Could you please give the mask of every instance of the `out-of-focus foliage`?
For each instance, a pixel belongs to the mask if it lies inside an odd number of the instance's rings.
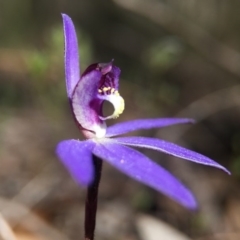
[[[175,65],[179,60],[182,56],[181,56],[183,52],[183,47],[179,39],[176,39],[168,37],[168,38],[161,39],[161,40],[154,44],[154,42],[147,51],[144,57],[143,58],[143,63],[152,68],[151,71],[159,72],[166,71]]]

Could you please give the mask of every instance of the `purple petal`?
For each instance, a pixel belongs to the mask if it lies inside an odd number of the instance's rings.
[[[215,167],[221,169],[229,174],[231,173],[225,168],[219,164],[209,158],[205,156],[195,152],[179,146],[169,142],[162,140],[152,138],[142,137],[122,137],[120,138],[115,138],[114,141],[115,139],[118,143],[125,144],[131,146],[147,148],[163,152],[171,155],[177,157],[191,161],[201,164],[210,166]]]
[[[78,82],[76,87],[73,93],[72,100],[72,107],[74,115],[76,119],[81,126],[81,127],[94,133],[100,132],[104,131],[103,132],[105,136],[105,128],[106,128],[105,124],[99,117],[101,112],[102,104],[102,100],[97,98],[99,81],[101,80],[102,73],[98,70],[90,70],[87,74],[83,74],[80,81]]]
[[[142,129],[147,129],[164,127],[177,124],[189,123],[193,123],[195,121],[191,119],[179,118],[161,118],[159,119],[142,119],[134,120],[116,124],[112,126],[111,126],[107,129],[107,133],[106,137],[110,137],[115,136]]]
[[[119,79],[121,71],[117,66],[113,65],[113,60],[107,63],[96,63],[92,64],[89,66],[87,68],[83,73],[82,75],[83,77],[86,73],[87,74],[93,70],[98,70],[102,73],[101,82],[99,82],[99,89],[106,87],[115,88],[113,89],[118,90],[119,84]]]
[[[102,144],[97,144],[93,150],[93,154],[107,161],[115,167],[127,175],[167,195],[171,198],[188,208],[196,208],[197,204],[193,196],[190,191],[186,188],[174,177],[168,172],[164,169],[139,152],[135,150],[119,144],[113,143],[112,141],[108,140],[109,141]]]
[[[88,185],[92,182],[94,174],[93,166],[92,161],[92,150],[95,144],[93,142],[89,141],[67,140],[66,140],[59,143],[56,150],[57,154],[62,162],[76,181],[78,183],[84,186]]]
[[[100,137],[105,136],[106,130],[106,125],[104,120],[115,117],[122,113],[124,106],[124,101],[117,91],[120,69],[112,64],[112,62],[106,64],[102,63],[96,63],[91,65],[85,70],[77,84],[73,92],[71,101],[72,105],[72,109],[75,117],[77,121],[81,126],[84,130],[88,131],[88,136],[90,138],[95,136]],[[114,108],[114,111],[112,115],[104,117],[102,111],[103,103],[105,100],[111,102]]]
[[[72,21],[70,17],[65,14],[62,14],[64,29],[65,50],[65,72],[66,82],[67,94],[70,99],[71,99],[72,94],[75,87],[80,78],[79,62],[78,45],[77,38],[74,26]]]

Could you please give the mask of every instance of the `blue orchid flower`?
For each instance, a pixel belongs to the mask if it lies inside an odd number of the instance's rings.
[[[63,13],[64,34],[65,42],[65,68],[67,95],[70,103],[74,118],[79,128],[87,139],[82,141],[72,139],[60,142],[57,147],[57,154],[74,179],[82,186],[88,186],[94,181],[94,176],[93,155],[107,162],[125,174],[142,183],[164,194],[186,207],[193,209],[197,206],[195,198],[189,190],[178,180],[162,167],[152,161],[146,156],[131,147],[147,148],[159,151],[183,159],[201,164],[219,168],[229,173],[227,169],[209,158],[200,154],[163,140],[145,137],[118,137],[120,135],[141,129],[147,129],[164,127],[177,124],[192,123],[192,119],[178,118],[140,119],[116,124],[107,128],[106,120],[118,117],[124,111],[124,100],[120,95],[118,91],[120,73],[120,69],[111,62],[107,63],[96,63],[91,65],[80,75],[78,48],[77,38],[72,19]],[[108,101],[114,106],[114,111],[112,115],[104,117],[102,109],[104,101]]]

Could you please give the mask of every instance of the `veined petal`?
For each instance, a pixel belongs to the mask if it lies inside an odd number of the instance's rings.
[[[101,112],[102,106],[102,100],[97,99],[99,81],[101,80],[102,74],[99,70],[92,70],[86,74],[83,74],[80,81],[78,82],[76,87],[73,93],[72,100],[72,107],[74,115],[77,121],[83,129],[89,130],[88,131],[89,138],[92,133],[92,137],[98,136],[101,137],[105,136],[106,128],[105,122],[104,122],[98,117]]]
[[[153,138],[141,137],[120,137],[114,139],[117,143],[121,143],[122,144],[131,146],[147,148],[163,152],[171,155],[177,157],[184,159],[201,164],[210,166],[215,167],[221,169],[229,174],[231,173],[225,168],[216,162],[209,158],[203,155],[198,153],[179,146],[175,144],[162,140]]]
[[[101,138],[105,137],[106,131],[106,127],[105,120],[116,117],[123,112],[124,106],[124,101],[118,92],[118,82],[120,73],[120,69],[118,67],[114,66],[112,61],[109,63],[96,63],[91,65],[85,70],[77,84],[73,92],[72,97],[72,109],[75,117],[80,126],[84,133],[87,138]],[[111,116],[103,117],[102,108],[104,101],[108,101],[112,103],[114,108],[114,112]]]
[[[94,176],[94,172],[92,160],[92,150],[95,144],[95,143],[89,141],[67,140],[60,142],[57,147],[56,152],[62,162],[67,169],[78,184],[85,186],[89,185],[92,181]]]
[[[171,198],[178,202],[184,206],[190,208],[196,208],[197,204],[193,196],[190,191],[186,188],[174,177],[167,171],[136,150],[115,143],[109,140],[102,144],[100,143],[95,146],[93,150],[93,154],[105,160],[111,164],[119,170],[138,181],[143,183],[165,194]]]
[[[65,14],[62,14],[64,29],[65,50],[65,69],[66,85],[68,98],[71,98],[74,89],[76,85],[80,78],[79,60],[78,47],[77,36],[75,30],[74,25],[70,17]]]
[[[106,135],[106,137],[111,137],[127,133],[129,132],[138,130],[143,129],[147,129],[164,127],[177,124],[190,123],[194,123],[194,119],[180,118],[161,118],[159,119],[140,119],[128,121],[122,123],[118,123],[112,126],[108,127]]]

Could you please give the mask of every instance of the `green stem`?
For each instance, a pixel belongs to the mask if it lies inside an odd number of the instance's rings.
[[[93,156],[93,163],[95,174],[94,180],[90,186],[88,187],[86,200],[85,207],[85,240],[93,240],[94,238],[94,233],[96,222],[96,216],[98,197],[98,189],[100,181],[101,176],[102,164],[102,160],[97,157]]]

